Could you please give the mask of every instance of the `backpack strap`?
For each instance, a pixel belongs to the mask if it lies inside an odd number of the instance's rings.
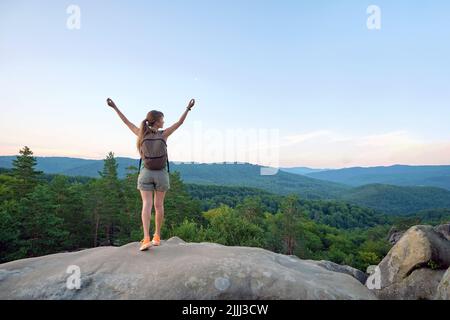
[[[167,165],[168,173],[170,173],[169,161],[168,156],[168,152],[167,155]],[[163,131],[162,129],[161,134],[163,134],[164,130]],[[166,145],[167,146],[166,142],[163,140]]]
[[[139,167],[138,171],[138,175],[139,175],[141,166],[142,158],[140,158],[139,162],[139,166],[138,169]]]

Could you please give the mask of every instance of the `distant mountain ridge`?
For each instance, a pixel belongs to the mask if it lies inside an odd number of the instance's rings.
[[[352,186],[361,186],[367,184],[372,184],[376,183],[387,184],[402,186],[423,186],[438,187],[450,190],[450,165],[431,165],[421,166],[399,165],[391,166],[361,167],[356,167],[340,169],[327,170],[318,172],[313,172],[305,173],[306,176],[318,179],[340,183]]]
[[[319,199],[334,198],[344,190],[350,187],[337,183],[324,181],[317,179],[290,173],[279,170],[273,175],[261,175],[260,170],[262,166],[245,163],[178,163],[170,162],[170,172],[179,171],[182,179],[188,183],[216,185],[241,186],[253,187],[279,194],[297,193],[308,199]],[[57,173],[70,176],[76,176],[99,177],[98,171],[102,171],[103,165],[103,160],[93,160],[59,157],[35,157],[37,161],[36,169],[49,173]],[[125,178],[127,173],[127,167],[134,166],[136,171],[140,159],[135,159],[120,157],[116,157],[119,178]],[[16,158],[15,156],[0,156],[0,167],[7,168],[12,168],[12,160]]]
[[[330,169],[317,169],[306,167],[289,167],[291,168],[284,167],[280,167],[279,169],[286,172],[298,174],[302,174],[303,175],[311,173],[324,171],[328,170],[332,170]]]

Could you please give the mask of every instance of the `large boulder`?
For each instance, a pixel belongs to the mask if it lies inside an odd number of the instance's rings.
[[[444,275],[443,275],[439,284],[437,288],[437,291],[435,296],[434,299],[439,300],[450,300],[450,268],[448,268]]]
[[[410,228],[391,249],[379,265],[381,279],[380,284],[382,289],[396,283],[401,282],[416,269],[427,267],[442,269],[450,267],[450,241],[447,240],[442,233],[436,231],[432,226],[424,225],[419,225]]]
[[[405,230],[400,230],[396,227],[392,227],[389,231],[387,237],[388,241],[392,244],[390,245],[395,245],[405,233]],[[438,225],[433,228],[436,232],[440,233],[448,240],[450,240],[450,223],[446,223],[448,224],[444,224]]]
[[[433,300],[438,290],[438,286],[446,270],[435,270],[424,268],[415,270],[407,277],[401,281],[393,284],[380,290],[373,290],[379,299],[386,300]]]
[[[360,299],[369,300],[377,298],[370,290],[353,277],[345,273],[335,272],[296,257],[279,254],[256,247],[225,246],[212,243],[187,243],[176,237],[161,241],[161,245],[144,252],[138,250],[139,243],[131,243],[121,247],[99,247],[71,253],[60,253],[46,256],[15,261],[0,265],[0,299]],[[80,287],[78,290],[76,278],[78,271],[80,275]]]

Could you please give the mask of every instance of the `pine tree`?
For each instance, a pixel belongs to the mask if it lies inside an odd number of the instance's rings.
[[[118,178],[118,174],[117,169],[118,165],[113,152],[109,152],[104,162],[103,172],[99,172],[101,177],[100,182],[101,195],[103,204],[100,211],[99,210],[103,223],[102,227],[104,228],[105,234],[104,244],[109,245],[114,245],[119,232],[120,232],[120,222],[124,217],[124,210],[125,200],[121,184]]]
[[[289,195],[282,201],[281,206],[281,210],[283,214],[282,223],[282,234],[286,249],[288,255],[293,255],[294,251],[297,241],[296,239],[298,235],[297,233],[300,216],[300,210],[298,200],[299,200],[297,195]]]
[[[32,192],[35,186],[38,185],[42,178],[43,172],[41,171],[37,171],[33,168],[36,166],[37,162],[36,158],[32,156],[33,152],[26,146],[18,152],[22,154],[16,158],[13,162],[12,174],[17,180],[13,187],[13,189],[17,198],[21,198]]]

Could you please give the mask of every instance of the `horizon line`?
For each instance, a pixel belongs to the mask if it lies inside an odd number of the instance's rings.
[[[450,164],[416,164],[394,163],[395,164],[364,166],[360,165],[359,167],[358,165],[347,167],[336,167],[334,168],[330,167],[326,168],[320,167],[315,167],[300,165],[291,166],[287,167],[286,166],[272,167],[270,168],[283,169],[287,169],[304,168],[318,170],[335,170],[355,168],[371,168],[382,167],[405,166],[415,167],[424,166],[432,167],[445,166],[450,166]],[[255,165],[263,167],[267,167],[266,165],[248,162],[236,161],[208,162],[184,161],[168,160],[176,165],[179,164],[246,164]],[[37,156],[33,154],[33,157],[38,158],[65,158],[85,160],[99,161],[103,161],[104,158],[99,159],[95,158],[88,158],[68,156]],[[139,161],[139,158],[134,158],[126,156],[113,156],[116,158],[125,158],[134,160]],[[0,157],[16,157],[20,154],[15,154],[13,155],[0,155]]]

